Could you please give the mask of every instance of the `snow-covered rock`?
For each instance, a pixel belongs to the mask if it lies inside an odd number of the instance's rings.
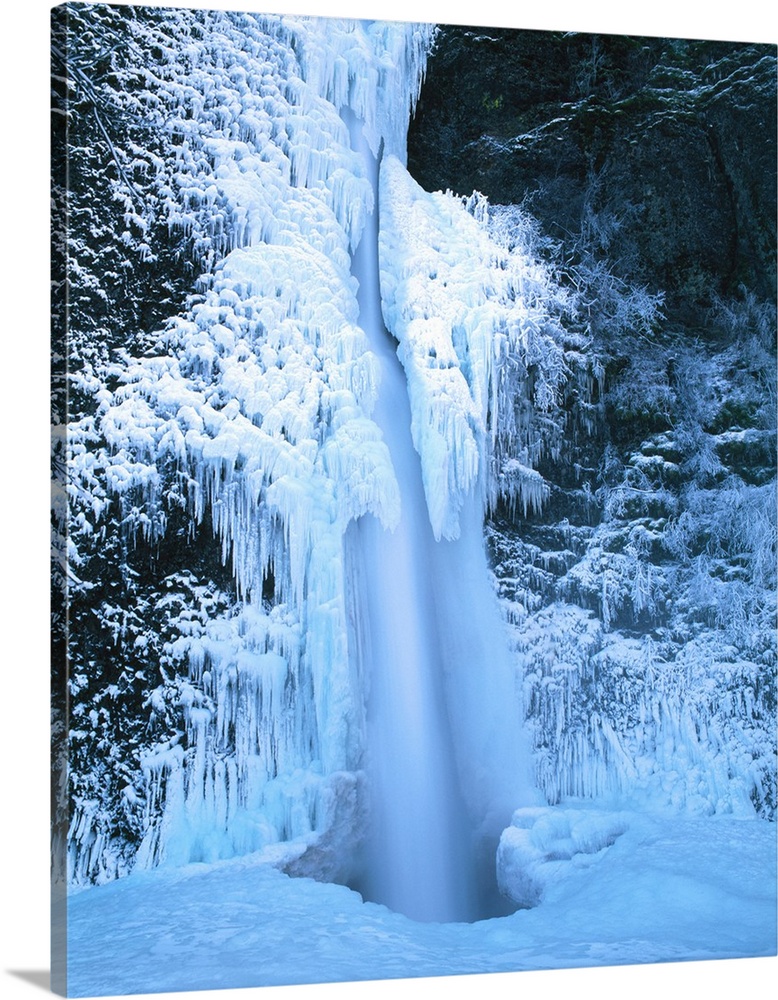
[[[539,904],[549,889],[570,875],[572,871],[597,863],[604,853],[629,827],[624,814],[584,809],[526,807],[515,811],[510,826],[502,832],[496,858],[498,888],[519,907],[528,908]]]

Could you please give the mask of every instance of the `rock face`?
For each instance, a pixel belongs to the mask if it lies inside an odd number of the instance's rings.
[[[519,205],[539,223],[529,238],[557,267],[579,304],[572,326],[587,336],[597,378],[586,393],[568,392],[565,439],[536,466],[552,489],[541,513],[521,516],[498,506],[486,527],[504,612],[514,628],[527,722],[534,735],[537,782],[552,803],[567,795],[637,794],[696,812],[775,813],[774,714],[775,379],[776,51],[762,45],[448,27],[441,29],[409,136],[409,169],[424,188],[484,193],[493,206]],[[517,209],[492,209],[497,224]]]
[[[622,277],[662,289],[689,319],[693,305],[705,306],[711,293],[728,294],[744,284],[767,298],[775,294],[775,52],[771,46],[455,27],[441,31],[409,138],[409,166],[424,188],[448,187],[467,194],[475,187],[495,202],[525,203],[553,238],[568,244],[584,239],[592,250],[606,252]]]

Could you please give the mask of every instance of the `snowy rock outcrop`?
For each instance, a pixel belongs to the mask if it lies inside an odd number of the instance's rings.
[[[501,892],[521,908],[531,908],[541,901],[550,887],[571,876],[574,871],[597,863],[605,852],[629,828],[626,819],[617,813],[558,808],[527,807],[515,811],[510,825],[501,836],[496,858],[498,886]]]

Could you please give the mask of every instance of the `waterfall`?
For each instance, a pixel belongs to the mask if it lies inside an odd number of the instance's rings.
[[[382,393],[377,421],[385,431],[401,491],[403,504],[400,524],[390,533],[370,514],[357,526],[363,566],[366,659],[369,663],[368,764],[371,781],[372,816],[366,894],[417,920],[465,920],[473,907],[468,863],[469,831],[465,807],[458,789],[453,743],[445,704],[441,655],[436,643],[435,602],[427,557],[434,542],[425,515],[420,474],[408,427],[409,411],[401,368],[386,355],[382,360]]]
[[[477,790],[464,788],[472,761],[461,761],[471,750],[473,728],[488,732],[501,714],[500,705],[488,704],[475,689],[487,687],[481,670],[508,655],[501,640],[502,627],[487,574],[479,504],[473,499],[463,532],[457,542],[436,541],[428,513],[420,461],[411,436],[411,413],[406,376],[382,317],[378,261],[379,212],[377,203],[354,256],[352,270],[359,283],[360,323],[381,366],[381,383],[373,418],[381,430],[390,453],[401,494],[401,518],[392,532],[368,514],[352,525],[347,540],[358,569],[355,576],[361,670],[368,689],[367,743],[371,806],[364,877],[359,887],[365,895],[415,919],[426,921],[468,921],[500,910],[493,893],[495,839],[511,813],[504,810],[490,822]],[[345,111],[353,146],[362,152],[377,197],[378,162],[363,137],[361,124],[352,113]],[[513,764],[502,756],[490,762],[496,767]]]

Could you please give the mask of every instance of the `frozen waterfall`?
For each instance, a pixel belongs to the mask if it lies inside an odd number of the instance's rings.
[[[480,793],[489,786],[488,776],[471,772],[472,731],[479,740],[497,724],[511,749],[490,762],[505,775],[520,774],[517,747],[509,735],[518,722],[500,717],[499,703],[486,703],[480,693],[488,686],[483,667],[507,666],[507,655],[483,549],[480,505],[471,497],[471,515],[456,542],[436,540],[427,507],[420,460],[411,436],[412,419],[406,377],[396,352],[397,343],[385,328],[381,308],[378,256],[379,211],[377,201],[352,262],[359,285],[359,321],[381,366],[381,383],[373,416],[388,446],[401,495],[400,523],[391,531],[369,514],[353,524],[347,536],[355,573],[359,665],[368,690],[367,745],[371,808],[362,891],[365,895],[415,919],[426,921],[469,921],[500,910],[494,889],[494,842],[517,800],[514,791],[497,810],[492,828],[484,815],[497,803],[481,801]],[[353,147],[361,151],[377,195],[378,163],[364,138],[361,123],[346,111]]]
[[[544,489],[532,467],[543,439],[528,413],[551,394],[563,368],[548,310],[549,284],[532,263],[490,239],[483,200],[422,192],[404,168],[404,136],[432,37],[429,26],[295,19],[253,20],[212,15],[192,68],[167,65],[164,86],[174,102],[211,95],[190,111],[202,130],[198,140],[178,147],[181,223],[210,239],[215,204],[230,229],[203,289],[155,335],[147,353],[124,361],[115,389],[100,396],[99,413],[70,428],[71,476],[86,504],[79,544],[90,544],[104,514],[93,502],[93,433],[99,421],[105,494],[123,508],[139,539],[153,547],[167,532],[167,502],[183,503],[195,531],[213,531],[234,579],[234,594],[216,597],[209,581],[171,573],[155,598],[165,638],[146,707],[150,716],[132,781],[120,794],[140,841],[130,852],[91,797],[77,803],[71,828],[71,868],[75,883],[111,878],[125,866],[151,867],[215,861],[255,852],[291,873],[358,885],[369,897],[426,920],[471,919],[496,907],[478,896],[494,879],[496,844],[515,807],[529,803],[528,756],[518,746],[523,704],[487,567],[482,538],[484,506],[498,496],[532,506]],[[363,846],[369,789],[373,820]]]

